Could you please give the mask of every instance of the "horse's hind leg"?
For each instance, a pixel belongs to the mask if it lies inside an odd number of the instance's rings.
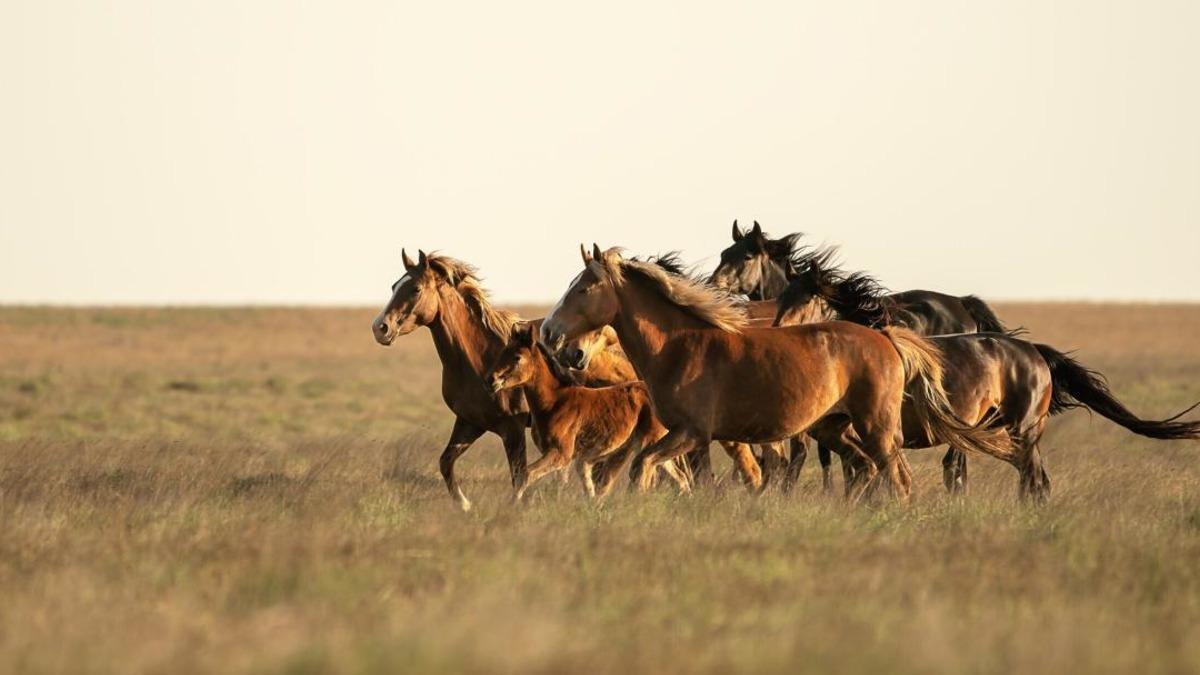
[[[833,489],[833,482],[831,469],[832,457],[832,453],[828,447],[818,443],[817,445],[818,459],[820,464],[822,475],[822,487],[825,492],[831,492]]]
[[[776,477],[784,467],[785,463],[785,455],[782,442],[773,442],[759,445],[762,455],[762,467],[764,488],[771,484],[772,479]]]
[[[790,492],[798,481],[802,469],[807,457],[807,437],[803,435],[798,435],[789,439],[789,443],[791,452],[783,485],[784,492]]]
[[[760,466],[748,444],[723,441],[718,442],[734,462],[736,471],[751,491],[757,492],[763,488],[763,478]]]
[[[960,449],[950,446],[942,459],[943,469],[943,481],[948,492],[955,495],[965,494],[967,490],[967,454]]]
[[[653,444],[639,452],[633,463],[630,476],[631,485],[636,485],[640,491],[645,492],[651,487],[651,479],[656,469],[661,463],[672,460],[697,447],[705,447],[710,440],[706,438],[702,439],[695,434],[681,429],[672,429],[664,436]]]
[[[693,478],[694,484],[698,486],[703,485],[711,485],[715,482],[711,462],[711,457],[709,449],[706,445],[705,447],[699,447],[687,454],[686,459],[689,465],[689,471]]]
[[[1039,444],[1047,419],[1043,417],[1038,423],[1017,439],[1015,444],[1020,450],[1017,466],[1020,476],[1020,496],[1023,501],[1028,501],[1038,504],[1045,503],[1050,497],[1050,480],[1045,470]]]
[[[898,400],[895,409],[885,408],[866,411],[853,419],[853,426],[861,441],[863,450],[882,471],[889,481],[895,498],[902,503],[908,503],[911,493],[912,476],[908,463],[900,448],[899,409]]]
[[[586,496],[590,498],[595,498],[596,494],[596,487],[594,482],[592,470],[595,463],[578,460],[575,463],[576,470],[581,480]]]
[[[450,438],[439,460],[439,468],[448,490],[463,511],[469,511],[472,503],[465,496],[457,482],[454,469],[457,459],[469,449],[474,442],[483,434],[483,430],[461,418],[456,418]]]

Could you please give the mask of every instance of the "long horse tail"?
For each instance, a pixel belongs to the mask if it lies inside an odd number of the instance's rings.
[[[905,328],[890,326],[880,330],[890,341],[900,356],[905,371],[906,391],[912,395],[912,409],[929,438],[961,449],[979,452],[1007,460],[1013,456],[1012,444],[1007,434],[1001,429],[988,429],[992,418],[983,419],[976,425],[965,423],[955,414],[943,385],[944,368],[941,351],[934,343]]]
[[[976,323],[978,327],[977,332],[985,332],[1006,333],[1007,329],[990,307],[981,299],[973,294],[959,298],[968,313]]]
[[[1073,408],[1084,407],[1139,435],[1157,439],[1200,439],[1200,421],[1179,421],[1180,417],[1200,406],[1200,401],[1166,420],[1145,420],[1138,417],[1125,407],[1111,392],[1106,378],[1099,372],[1089,369],[1067,355],[1043,344],[1033,344],[1036,349],[1049,366],[1053,385],[1050,414],[1054,415]]]

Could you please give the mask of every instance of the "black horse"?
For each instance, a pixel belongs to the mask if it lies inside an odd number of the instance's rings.
[[[1002,334],[1008,331],[987,305],[974,296],[958,297],[931,291],[916,290],[898,294],[891,294],[873,278],[862,272],[846,274],[836,266],[836,248],[826,248],[797,255],[795,262],[797,270],[789,284],[777,299],[776,325],[788,325],[816,320],[840,319],[875,327],[902,325],[926,336],[985,332]],[[967,479],[966,454],[950,446],[943,460],[946,485],[953,492],[965,491]],[[818,442],[818,458],[821,464],[824,488],[832,490],[831,455],[828,447]],[[803,466],[803,452],[797,462]],[[975,307],[974,315],[967,307]]]
[[[1180,422],[1176,420],[1197,406],[1163,421],[1139,419],[1114,397],[1102,375],[1085,367],[1054,348],[1020,339],[1013,331],[943,335],[929,338],[942,351],[945,369],[944,386],[958,416],[969,424],[985,423],[1005,431],[1013,442],[1014,454],[1005,458],[1021,472],[1021,495],[1045,500],[1049,492],[1049,478],[1045,475],[1038,446],[1047,418],[1075,407],[1085,407],[1139,435],[1159,439],[1200,439],[1200,422]],[[874,327],[906,324],[912,319],[906,306],[898,302],[870,277],[860,273],[844,276],[836,271],[823,269],[819,255],[799,274],[779,298],[775,325],[793,325],[811,312],[810,303],[823,303],[832,317]],[[828,446],[836,448],[843,459],[843,471],[852,472],[855,460],[860,462],[853,438],[835,437],[819,439],[820,456],[827,487],[830,483]],[[952,446],[944,459],[944,481],[952,493],[966,486],[966,455]],[[926,448],[941,444],[936,434],[916,426],[909,413],[904,413],[905,448]],[[789,464],[788,481],[794,481],[804,462],[800,456]]]

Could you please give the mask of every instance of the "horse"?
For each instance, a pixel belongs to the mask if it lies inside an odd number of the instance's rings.
[[[764,454],[768,471],[764,475],[759,462],[748,445],[728,442],[719,442],[734,464],[735,472],[753,493],[763,489],[774,468],[781,463],[785,464],[781,448],[773,444],[765,447]],[[569,345],[561,351],[557,360],[576,372],[589,372],[599,364],[592,357],[593,353],[613,359],[609,354],[615,353],[628,364],[624,351],[619,351],[619,340],[616,340],[617,348],[606,351],[594,350],[590,353],[578,345]],[[708,447],[689,452],[686,459],[687,472],[695,483],[711,482],[712,476]],[[644,258],[645,262],[652,263],[668,273],[680,277],[691,277],[677,250]],[[751,323],[769,326],[774,316],[774,302],[769,316],[750,318]],[[603,339],[617,339],[612,326],[604,325],[599,332]],[[581,256],[586,258],[588,254],[581,245]]]
[[[897,499],[906,503],[911,491],[911,473],[899,446],[901,439],[901,404],[907,380],[921,381],[915,408],[923,423],[949,435],[969,449],[990,454],[1008,453],[1007,444],[997,435],[964,425],[953,417],[940,382],[937,350],[909,330],[894,327],[878,331],[845,321],[780,328],[750,327],[739,299],[699,281],[673,275],[652,264],[623,258],[617,248],[603,252],[595,245],[591,255],[583,254],[584,269],[571,283],[541,326],[538,339],[555,353],[566,341],[605,325],[611,325],[647,387],[656,413],[669,431],[666,436],[636,456],[630,479],[644,490],[649,487],[654,467],[715,439],[743,443],[773,443],[806,431],[820,438],[847,419],[860,439],[864,460],[847,499],[855,504],[876,475],[885,475]]]
[[[803,233],[792,233],[778,239],[773,239],[763,232],[760,224],[755,220],[751,231],[743,233],[734,219],[732,230],[733,244],[721,252],[719,263],[709,278],[709,283],[737,294],[746,295],[751,301],[769,301],[782,292],[798,269],[793,260],[804,248],[797,245]]]
[[[986,332],[1003,334],[1009,332],[987,304],[975,296],[960,297],[920,290],[891,294],[869,275],[859,272],[846,275],[836,264],[837,248],[824,248],[795,255],[792,260],[798,269],[776,301],[776,325],[794,325],[837,318],[874,327],[899,325],[926,336],[933,335]],[[954,492],[966,490],[966,455],[951,447],[943,459],[945,470],[954,476],[948,484]],[[817,446],[825,489],[832,489],[830,449]]]
[[[429,327],[442,367],[442,398],[456,417],[449,441],[439,459],[440,472],[453,499],[466,512],[473,506],[458,484],[454,470],[457,460],[487,431],[501,437],[514,487],[526,472],[525,429],[529,424],[529,411],[521,391],[494,392],[482,377],[506,344],[517,315],[493,307],[473,266],[447,256],[420,251],[416,263],[402,250],[405,274],[392,285],[392,296],[371,325],[376,342],[385,346],[423,326]],[[627,379],[632,369],[602,355],[588,372],[579,374],[580,381],[591,386],[602,386]],[[605,353],[611,337],[596,332],[582,336],[573,348],[593,355]]]
[[[1139,435],[1162,439],[1200,439],[1200,422],[1176,421],[1196,405],[1167,420],[1144,420],[1131,413],[1111,392],[1104,377],[1050,346],[1028,342],[1012,333],[966,333],[926,338],[942,353],[945,371],[944,389],[958,419],[1005,431],[1014,451],[1003,459],[1018,469],[1020,498],[1044,502],[1051,492],[1039,445],[1048,418],[1075,407],[1085,407]],[[859,274],[830,284],[814,269],[816,296],[824,299],[840,318],[872,327],[894,325],[885,298],[870,278]],[[947,442],[922,424],[912,408],[913,398],[907,398],[902,409],[904,449],[930,448]],[[850,477],[861,455],[851,429],[846,424],[830,445],[843,457],[843,469]],[[781,296],[776,325],[794,325],[793,305],[808,296],[790,290]],[[965,480],[965,467],[945,460],[943,478],[947,489],[955,492]],[[787,481],[794,483],[804,460],[789,464]]]
[[[514,327],[510,340],[486,377],[495,393],[521,387],[529,406],[533,427],[542,440],[545,453],[529,467],[516,490],[516,500],[521,500],[529,487],[545,475],[567,468],[574,461],[587,495],[600,500],[609,494],[622,467],[632,455],[668,433],[654,415],[645,385],[639,380],[597,388],[578,386],[563,379],[540,344],[534,340],[535,323],[523,322]],[[685,493],[691,490],[688,475],[677,464],[669,462],[663,467]],[[598,462],[600,469],[597,488],[592,469]]]
[[[774,240],[764,233],[756,220],[749,233],[742,233],[734,220],[732,244],[720,253],[720,262],[709,278],[710,283],[735,293],[746,295],[752,300],[751,311],[753,316],[767,316],[775,311],[776,305],[767,301],[776,299],[814,260],[830,269],[837,248],[813,249],[799,245],[800,233],[793,233]],[[957,296],[926,290],[911,290],[888,295],[888,301],[903,318],[898,322],[922,335],[934,335],[967,332],[1005,332],[1004,326],[987,304],[975,295]],[[817,321],[820,317],[814,316],[809,321]]]

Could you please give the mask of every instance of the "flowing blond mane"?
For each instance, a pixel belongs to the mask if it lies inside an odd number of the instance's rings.
[[[748,324],[747,311],[743,299],[685,275],[674,275],[654,263],[620,258],[620,249],[612,248],[603,254],[603,265],[615,285],[619,286],[625,282],[627,274],[631,273],[646,281],[666,299],[698,319],[724,331],[737,333]]]
[[[450,284],[463,298],[468,307],[476,314],[486,328],[507,343],[513,326],[519,319],[515,313],[497,308],[492,305],[488,291],[481,285],[477,268],[463,261],[444,255],[434,253],[427,255],[426,264],[439,270]]]

